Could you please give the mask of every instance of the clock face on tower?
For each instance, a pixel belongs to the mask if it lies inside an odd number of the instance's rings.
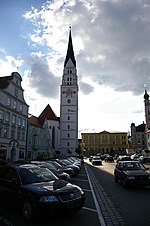
[[[67,89],[66,92],[66,96],[72,96],[73,92],[73,90],[71,89]]]
[[[73,90],[69,88],[70,89],[68,89],[65,91],[63,91],[63,94],[66,94],[66,97],[72,97],[73,94],[76,94],[76,91]]]

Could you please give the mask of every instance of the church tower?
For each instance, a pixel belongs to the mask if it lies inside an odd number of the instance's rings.
[[[150,130],[150,105],[149,96],[147,92],[146,87],[145,88],[144,101],[145,109],[145,113],[146,127],[147,130]]]
[[[75,151],[78,145],[78,82],[76,66],[76,61],[74,55],[72,40],[71,29],[70,27],[68,46],[66,57],[64,64],[64,67],[62,81],[60,95],[60,156],[76,155]]]

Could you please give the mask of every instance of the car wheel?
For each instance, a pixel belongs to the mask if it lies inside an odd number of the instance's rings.
[[[32,200],[28,199],[24,199],[26,200],[23,200],[22,205],[22,212],[23,218],[26,220],[24,221],[31,222],[34,220],[35,216],[35,206]]]
[[[122,182],[123,187],[126,188],[127,188],[127,183],[125,179],[123,179]]]

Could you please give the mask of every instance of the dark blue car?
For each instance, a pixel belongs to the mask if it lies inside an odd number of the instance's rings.
[[[23,216],[26,221],[33,221],[38,215],[38,213],[45,213],[50,214],[55,212],[55,211],[59,212],[65,211],[69,212],[70,211],[75,211],[80,209],[83,207],[85,200],[85,195],[81,188],[66,181],[58,179],[51,171],[46,168],[42,168],[33,164],[16,164],[14,165],[6,165],[0,167],[0,198],[3,198],[6,202],[11,203],[16,205],[17,204],[21,211]]]

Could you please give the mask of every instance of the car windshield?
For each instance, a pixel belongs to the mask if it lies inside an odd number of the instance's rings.
[[[93,156],[93,160],[97,160],[101,159],[100,156]]]
[[[144,166],[141,164],[137,162],[127,162],[123,164],[123,169],[126,170],[145,170]]]
[[[55,164],[52,163],[54,162],[46,162],[46,164],[50,170],[51,169],[57,170],[58,168],[58,166],[57,168]]]
[[[22,167],[24,166],[20,167],[20,173],[23,185],[24,184],[33,183],[49,181],[54,180],[58,179],[57,178],[51,171],[46,168],[34,167]]]
[[[58,163],[54,161],[52,161],[52,164],[56,167],[58,168],[56,169],[61,168],[62,168],[61,164]]]

